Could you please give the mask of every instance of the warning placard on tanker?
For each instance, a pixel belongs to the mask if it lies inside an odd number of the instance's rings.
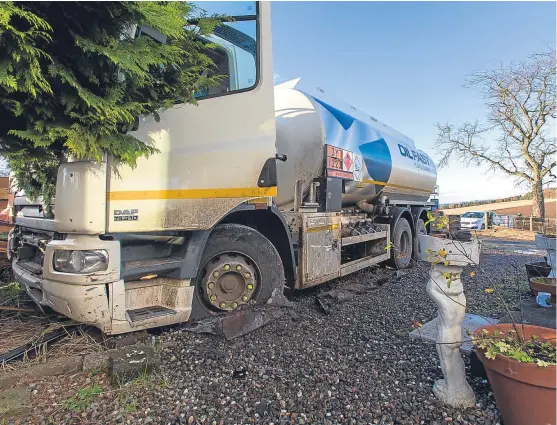
[[[326,145],[326,161],[327,177],[334,177],[349,180],[354,180],[354,176],[355,164],[354,160],[355,156],[351,151],[344,150],[330,145]],[[361,157],[360,162],[361,164]]]
[[[363,181],[363,157],[360,155],[353,154],[353,180],[359,182]]]

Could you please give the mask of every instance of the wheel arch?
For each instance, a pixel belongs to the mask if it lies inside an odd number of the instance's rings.
[[[222,219],[218,224],[229,223],[242,224],[250,227],[259,232],[269,240],[277,250],[279,254],[283,264],[286,281],[286,285],[290,288],[295,288],[296,270],[295,258],[289,227],[278,209],[274,206],[264,209],[257,209],[250,205],[244,204],[233,210]]]
[[[413,206],[411,207],[395,207],[393,211],[391,230],[391,239],[393,239],[394,231],[397,223],[400,218],[405,218],[408,222],[412,231],[413,243],[412,258],[416,261],[418,256],[417,237],[418,222],[420,219],[427,223],[427,215],[428,209],[423,206]],[[426,229],[429,235],[431,224],[427,224]]]
[[[429,220],[427,215],[429,210],[426,207],[420,206],[416,207],[412,207],[411,210],[412,215],[414,223],[414,229],[416,229],[418,220],[423,220],[425,224]],[[429,224],[426,224],[426,228],[429,234],[431,231],[430,227],[432,223],[427,223]]]
[[[392,235],[396,224],[400,218],[405,218],[408,222],[412,231],[412,235],[415,236],[416,222],[410,209],[406,207],[395,207],[393,210],[391,232],[391,237]]]
[[[264,209],[256,209],[254,205],[246,204],[241,204],[226,215],[211,229],[191,232],[184,254],[184,260],[180,272],[180,277],[193,279],[197,277],[204,248],[213,230],[220,224],[230,223],[246,225],[258,231],[269,240],[277,250],[283,263],[287,287],[295,288],[296,266],[289,228],[279,210],[275,206]]]

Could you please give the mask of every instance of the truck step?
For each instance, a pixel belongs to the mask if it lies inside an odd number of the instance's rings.
[[[152,318],[163,316],[176,314],[176,311],[165,307],[159,306],[151,306],[132,310],[128,310],[127,312],[132,322],[136,322]]]
[[[164,258],[159,258],[143,260],[136,260],[128,261],[123,264],[122,273],[124,280],[132,280],[137,279],[147,274],[155,274],[162,275],[177,269],[181,267],[182,259],[177,257],[166,257]]]

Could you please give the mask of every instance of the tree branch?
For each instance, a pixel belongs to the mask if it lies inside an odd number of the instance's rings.
[[[553,168],[557,166],[557,161],[553,161],[553,162],[549,164],[546,168],[543,169],[541,174],[542,178],[546,176],[547,174],[551,172]]]
[[[455,131],[452,125],[437,125],[438,131],[438,139],[435,145],[442,152],[442,158],[438,165],[441,167],[447,165],[451,157],[456,155],[458,158],[469,161],[473,160],[478,163],[484,162],[488,164],[491,168],[498,169],[510,175],[529,181],[533,181],[533,177],[520,170],[513,161],[511,153],[509,151],[509,159],[514,168],[512,169],[490,155],[486,149],[481,146],[474,145],[474,140],[487,130],[480,128],[477,122],[473,124],[466,123]]]

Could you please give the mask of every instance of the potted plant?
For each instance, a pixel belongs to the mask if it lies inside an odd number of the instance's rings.
[[[557,332],[553,329],[530,325],[499,324],[482,327],[474,332],[472,340],[478,357],[484,366],[500,412],[506,425],[555,425],[556,399],[556,340]]]
[[[538,262],[527,263],[525,266],[528,279],[530,283],[531,292],[533,296],[537,296],[537,292],[532,287],[532,279],[540,277],[543,278],[547,278],[551,272],[551,268],[545,260],[544,261]]]
[[[529,280],[530,289],[534,296],[537,296],[539,292],[550,293],[552,302],[555,303],[556,299],[556,283],[555,278],[543,277],[530,277]]]

